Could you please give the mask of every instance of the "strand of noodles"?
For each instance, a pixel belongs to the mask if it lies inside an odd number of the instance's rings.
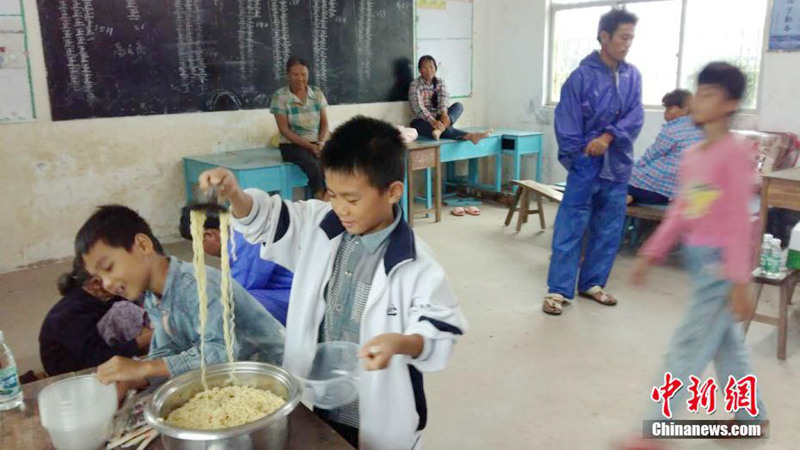
[[[205,338],[205,333],[207,318],[207,310],[208,300],[206,287],[207,283],[203,243],[204,239],[203,236],[206,217],[205,211],[194,210],[190,212],[190,229],[192,237],[194,272],[198,296],[200,331],[201,380],[204,390],[208,390],[205,373],[205,360],[204,356]]]
[[[229,244],[230,246],[230,253],[231,257],[234,262],[238,260],[236,253],[235,232],[234,234],[233,229],[231,226],[230,231],[231,229],[230,236]]]
[[[223,330],[227,356],[229,364],[234,362],[234,337],[233,333],[234,327],[234,308],[232,290],[232,283],[230,269],[230,256],[228,250],[230,225],[231,219],[230,213],[222,213],[219,215],[220,227],[220,241],[225,244],[221,252],[221,301],[223,308]]]

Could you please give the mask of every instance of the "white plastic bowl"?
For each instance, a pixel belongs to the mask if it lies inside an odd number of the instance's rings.
[[[319,344],[315,356],[309,376],[302,380],[306,389],[311,392],[313,400],[315,406],[322,409],[334,409],[347,405],[358,398],[358,383],[361,369],[358,357],[359,345],[349,342],[324,342]]]
[[[112,432],[113,417],[117,409],[117,396],[115,382],[105,386],[99,382],[95,375],[87,375],[62,380],[46,387],[39,393],[38,402],[41,423],[48,433],[55,448],[59,450],[94,450],[106,442]]]

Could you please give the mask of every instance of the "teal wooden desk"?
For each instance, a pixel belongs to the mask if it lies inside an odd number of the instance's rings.
[[[503,153],[513,158],[514,171],[513,180],[521,180],[521,160],[523,156],[532,155],[536,155],[536,174],[535,181],[541,182],[542,157],[543,151],[542,152],[543,133],[539,132],[507,129],[499,129],[494,132],[501,134],[503,139]]]
[[[307,185],[309,180],[299,167],[294,164],[283,162],[279,149],[263,147],[212,154],[184,157],[183,162],[187,202],[191,201],[193,196],[193,187],[197,182],[199,176],[203,171],[217,167],[223,167],[231,170],[242,188],[257,188],[270,193],[279,192],[282,197],[289,200],[293,200],[293,188],[305,187],[307,199],[309,195]]]
[[[476,144],[469,141],[459,141],[444,139],[437,141],[422,137],[418,139],[417,143],[436,142],[440,145],[440,157],[441,163],[446,163],[464,160],[469,160],[469,173],[468,182],[470,186],[478,187],[478,158],[495,156],[495,184],[488,188],[497,192],[501,191],[502,165],[502,155],[501,134],[493,133]],[[451,163],[447,168],[448,174],[447,181],[453,180],[454,168]],[[430,186],[430,176],[426,176],[426,182]],[[466,131],[477,131],[479,130],[467,127]]]

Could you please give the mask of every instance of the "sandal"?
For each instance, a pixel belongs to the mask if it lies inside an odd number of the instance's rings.
[[[580,296],[597,302],[603,305],[608,306],[614,306],[618,303],[616,298],[606,292],[603,287],[598,286],[594,286],[585,292],[579,293]]]
[[[561,315],[563,311],[563,304],[567,301],[562,295],[555,293],[550,293],[545,296],[544,301],[542,308],[543,312],[550,315]]]
[[[481,214],[481,210],[478,208],[473,206],[469,206],[463,210],[465,213],[474,216],[478,216]]]
[[[466,213],[464,208],[460,207],[457,207],[450,211],[450,213],[453,215],[457,217],[461,217],[465,215]]]

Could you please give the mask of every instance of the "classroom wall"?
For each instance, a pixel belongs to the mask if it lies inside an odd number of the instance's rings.
[[[792,53],[766,53],[764,63],[765,69],[762,76],[763,86],[761,93],[760,129],[768,131],[783,131],[790,132],[800,135],[800,85],[798,81],[798,72],[800,72],[800,52]]]
[[[0,205],[4,214],[0,215],[0,273],[71,256],[74,234],[96,205],[119,202],[134,208],[148,220],[156,235],[165,242],[178,240],[178,215],[185,198],[181,160],[184,156],[263,146],[277,130],[273,118],[267,110],[149,116],[51,122],[44,60],[36,4],[35,0],[24,0],[37,119],[34,123],[0,125]],[[397,124],[408,124],[411,112],[405,103],[372,104],[332,106],[329,110],[330,122],[340,123],[357,114],[372,116]],[[485,0],[475,0],[474,51],[473,61],[475,86],[483,85],[482,75],[478,69],[484,66],[485,47],[481,42],[486,35]],[[466,125],[485,122],[485,100],[478,88],[471,98],[461,99],[466,109],[462,122]]]
[[[547,24],[549,17],[546,0],[503,0],[503,7],[493,8],[488,12],[488,30],[513,30],[509,32],[497,32],[490,35],[485,43],[493,50],[488,55],[488,68],[485,79],[487,92],[489,125],[496,127],[510,127],[541,131],[545,134],[543,174],[544,181],[555,182],[566,180],[566,172],[557,161],[557,148],[552,124],[554,108],[542,106],[546,87],[544,80],[547,60],[548,40]],[[796,80],[800,67],[800,53],[765,53],[762,75],[760,107],[756,115],[744,114],[737,118],[736,128],[759,129],[773,131],[790,131],[800,134],[800,105],[797,101],[799,91]],[[645,125],[635,145],[635,153],[640,156],[654,140],[663,124],[663,113],[659,109],[645,112]],[[524,166],[525,178],[533,178],[535,164],[529,160]]]

